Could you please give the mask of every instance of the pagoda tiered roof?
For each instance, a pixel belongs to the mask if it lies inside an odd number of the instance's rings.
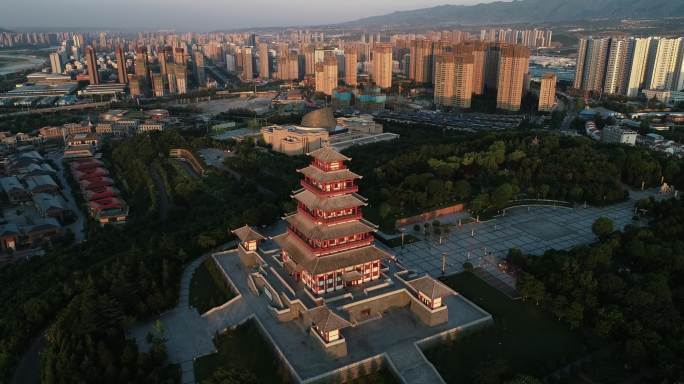
[[[309,208],[314,209],[319,209],[325,211],[337,210],[342,209],[358,207],[367,205],[365,198],[355,193],[326,197],[320,197],[306,189],[300,189],[293,192],[292,197]]]
[[[287,222],[298,230],[305,237],[312,240],[321,240],[334,239],[361,233],[375,232],[379,228],[375,225],[365,220],[354,220],[333,225],[317,224],[308,218],[299,213],[295,213],[284,217]]]
[[[352,159],[345,156],[340,153],[334,149],[328,146],[324,146],[307,154],[315,159],[328,163],[338,161],[348,161]]]
[[[363,177],[355,173],[346,168],[332,171],[324,171],[317,167],[313,166],[308,166],[298,170],[296,170],[305,176],[322,182],[329,182],[341,180],[359,179]]]
[[[298,265],[304,268],[310,273],[314,275],[336,271],[347,267],[366,263],[387,258],[391,258],[391,255],[373,245],[366,246],[322,256],[317,256],[308,249],[300,239],[294,239],[288,232],[272,238],[277,244],[288,252],[288,256]]]

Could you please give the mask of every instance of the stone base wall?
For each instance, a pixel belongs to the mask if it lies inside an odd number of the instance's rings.
[[[310,329],[309,332],[312,338],[314,338],[316,341],[326,353],[333,357],[337,358],[341,358],[347,356],[347,344],[345,339],[340,339],[330,343],[326,343],[314,330]]]
[[[448,307],[442,307],[436,310],[431,310],[426,306],[413,297],[410,305],[411,312],[417,317],[425,324],[429,326],[434,326],[442,324],[448,322]]]
[[[345,383],[376,372],[379,371],[388,365],[386,356],[382,354],[349,365],[303,381],[306,384],[338,384]]]
[[[349,321],[353,323],[361,322],[378,316],[384,312],[392,308],[398,308],[407,306],[410,304],[411,298],[406,290],[398,290],[385,295],[371,298],[341,307],[349,313]]]

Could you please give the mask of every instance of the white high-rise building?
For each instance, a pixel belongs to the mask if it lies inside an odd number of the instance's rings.
[[[636,97],[644,86],[646,79],[646,75],[648,64],[648,60],[649,50],[652,38],[635,38],[630,41],[631,49],[630,47],[629,72],[629,76],[626,93],[628,97]]]
[[[49,58],[50,56],[51,69],[52,73],[62,73],[63,71],[62,61],[60,55],[60,53],[56,52],[52,52],[54,53],[50,53]]]
[[[604,84],[604,93],[609,94],[625,94],[628,80],[629,80],[629,72],[628,59],[630,55],[630,40],[624,39],[612,38],[608,54]]]
[[[679,76],[681,69],[682,38],[658,38],[655,42],[657,45],[649,89],[656,90],[675,90],[678,84]]]

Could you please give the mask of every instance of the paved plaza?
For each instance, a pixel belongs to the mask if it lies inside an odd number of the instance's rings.
[[[499,260],[505,258],[510,248],[517,248],[527,254],[540,255],[551,249],[566,250],[578,245],[594,242],[596,238],[592,231],[592,225],[597,218],[606,217],[612,220],[616,229],[621,229],[628,224],[636,224],[633,220],[635,201],[646,196],[655,196],[655,191],[632,191],[630,199],[624,202],[604,207],[582,206],[571,208],[556,206],[522,206],[508,209],[503,216],[484,222],[458,225],[459,220],[464,218],[464,214],[448,216],[440,219],[442,223],[450,225],[451,231],[448,236],[439,236],[432,234],[426,236],[421,232],[415,232],[412,226],[403,227],[404,233],[419,237],[420,241],[393,249],[403,266],[419,274],[427,273],[435,277],[442,276],[442,260],[446,252],[445,275],[462,272],[464,263],[469,261],[476,267],[481,267],[497,277],[511,287],[515,285],[512,277],[500,271],[496,266]]]

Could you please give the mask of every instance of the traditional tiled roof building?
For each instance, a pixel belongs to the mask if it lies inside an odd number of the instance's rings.
[[[312,159],[310,166],[297,170],[305,176],[301,182],[302,189],[294,191],[293,198],[297,204],[297,211],[284,217],[288,224],[287,232],[273,238],[282,248],[282,259],[286,268],[297,280],[301,280],[314,294],[322,294],[342,289],[347,286],[357,285],[380,278],[380,259],[391,256],[374,246],[373,232],[377,230],[377,226],[363,219],[361,208],[366,205],[366,199],[357,194],[358,181],[361,177],[348,169],[345,162],[352,160],[329,147],[323,147],[308,154]]]

